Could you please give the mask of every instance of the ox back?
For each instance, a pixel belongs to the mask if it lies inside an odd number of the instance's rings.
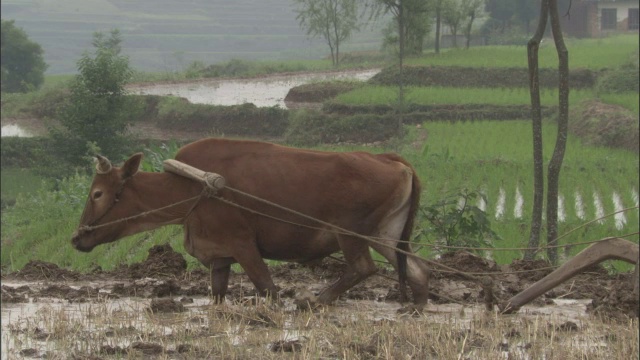
[[[216,139],[206,139],[184,146],[176,156],[177,160],[205,171],[218,173],[225,177],[228,186],[281,206],[365,236],[378,237],[386,246],[369,243],[361,238],[339,234],[324,226],[274,206],[224,190],[220,195],[251,211],[235,208],[214,201],[197,213],[201,220],[196,222],[198,228],[207,222],[212,236],[222,231],[226,233],[230,224],[238,227],[231,237],[214,241],[226,243],[224,252],[203,256],[200,252],[212,239],[204,237],[191,237],[188,224],[185,244],[190,253],[208,265],[217,258],[232,257],[241,264],[247,273],[260,291],[274,291],[271,279],[260,274],[267,274],[262,258],[300,262],[312,261],[342,250],[349,268],[344,276],[320,295],[320,302],[329,302],[374,272],[375,266],[368,251],[370,245],[388,259],[398,269],[402,290],[407,271],[407,259],[405,253],[392,251],[394,247],[410,252],[409,241],[415,215],[418,208],[421,189],[419,180],[410,164],[398,155],[361,152],[325,152],[291,148],[263,142]],[[423,264],[412,260],[410,282],[416,303],[426,303],[427,274]],[[238,257],[236,248],[242,249],[255,255],[243,263]],[[210,221],[221,213],[226,213],[224,221]]]

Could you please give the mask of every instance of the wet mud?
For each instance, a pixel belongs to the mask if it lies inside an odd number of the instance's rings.
[[[2,285],[2,303],[25,303],[42,297],[55,298],[77,303],[86,302],[98,297],[106,298],[135,297],[154,299],[168,297],[209,296],[209,275],[205,268],[188,272],[185,258],[166,244],[150,248],[147,260],[143,262],[119,267],[111,271],[104,271],[98,268],[84,274],[61,268],[54,264],[41,261],[31,261],[20,271],[2,275],[3,282],[15,284],[11,286]],[[616,318],[633,315],[639,306],[631,294],[631,274],[620,274],[610,275],[602,266],[595,266],[543,295],[535,303],[544,304],[555,298],[586,299],[593,300],[589,310],[605,316]],[[527,261],[517,260],[511,264],[503,266],[465,251],[443,254],[435,263],[470,274],[488,274],[493,280],[498,299],[506,300],[523,290],[552,271],[550,264],[542,260]],[[300,292],[316,293],[338,278],[346,265],[335,258],[327,258],[312,264],[299,264],[287,263],[270,267],[274,281],[280,288],[280,298],[293,298]],[[482,304],[484,295],[481,285],[458,274],[445,269],[435,269],[433,264],[430,282],[431,303],[454,303],[466,305]],[[395,272],[381,264],[378,273],[344,294],[341,300],[362,300],[398,302],[399,294]],[[246,297],[255,295],[255,289],[243,273],[232,273],[227,296],[227,301],[239,301]],[[180,309],[180,304],[158,302],[152,305],[152,310],[166,312]]]
[[[483,287],[458,273],[436,269],[436,264],[473,274],[487,274],[493,279],[496,297],[504,301],[552,271],[545,261],[519,261],[503,266],[465,251],[444,254],[431,265],[430,302],[423,311],[406,311],[412,307],[400,303],[395,271],[380,263],[378,273],[347,292],[330,307],[314,304],[315,296],[343,272],[345,265],[340,259],[331,257],[309,264],[285,263],[269,267],[279,291],[279,302],[266,306],[267,302],[258,296],[244,273],[232,273],[225,305],[212,305],[208,272],[203,269],[188,271],[184,257],[167,244],[150,248],[146,261],[106,271],[97,268],[87,273],[78,273],[41,261],[30,261],[21,271],[2,274],[3,335],[3,351],[21,358],[71,358],[76,359],[151,358],[183,359],[220,358],[221,354],[232,351],[234,358],[249,358],[252,350],[263,358],[278,358],[285,353],[295,356],[308,349],[323,349],[330,356],[371,359],[389,357],[381,343],[389,340],[378,333],[388,331],[395,340],[397,355],[408,351],[406,339],[395,333],[405,331],[402,326],[446,326],[445,342],[462,343],[462,353],[472,353],[478,349],[493,349],[491,354],[537,353],[521,343],[531,324],[544,318],[542,334],[564,334],[568,339],[577,336],[592,336],[588,318],[603,319],[622,324],[637,316],[638,303],[631,296],[630,274],[609,275],[602,267],[595,267],[552,290],[521,310],[518,317],[483,315],[479,324],[491,330],[494,321],[505,321],[512,330],[498,330],[506,333],[499,345],[494,344],[472,324],[484,310]],[[76,347],[72,357],[59,347],[70,342],[93,344],[88,348]],[[440,354],[448,348],[431,344],[419,354]],[[352,341],[339,334],[347,330],[356,336]],[[296,317],[303,317],[304,325],[295,325]],[[91,329],[73,333],[76,326]],[[317,345],[318,336],[328,343]],[[313,335],[317,326],[324,326]]]

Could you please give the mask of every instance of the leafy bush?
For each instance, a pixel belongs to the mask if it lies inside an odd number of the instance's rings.
[[[271,107],[257,107],[252,103],[230,106],[221,106],[202,104],[192,104],[181,98],[169,97],[161,100],[158,106],[158,117],[157,121],[159,126],[168,129],[187,129],[191,131],[198,131],[211,134],[241,136],[282,136],[288,125],[288,111],[277,106]]]
[[[174,141],[167,143],[162,143],[158,145],[152,144],[144,150],[145,156],[141,165],[141,170],[149,172],[162,172],[164,168],[163,164],[164,160],[170,159],[174,158],[180,147],[180,145]]]
[[[53,144],[52,139],[41,137],[3,137],[0,154],[1,163],[1,168],[10,167],[14,167],[29,168],[44,165],[41,160],[47,153]]]
[[[464,189],[463,190],[438,201],[420,208],[420,215],[424,221],[419,221],[420,227],[418,231],[414,233],[414,237],[429,237],[436,247],[439,244],[452,247],[467,247],[471,248],[488,247],[493,247],[492,242],[500,237],[491,229],[489,218],[486,213],[471,203],[483,194],[477,192]]]

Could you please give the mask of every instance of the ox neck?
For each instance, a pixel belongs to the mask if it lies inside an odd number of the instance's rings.
[[[176,224],[180,223],[185,219],[200,200],[199,196],[202,194],[203,187],[196,182],[174,174],[163,173],[140,172],[130,180],[132,189],[138,194],[143,211],[153,212],[149,215],[157,221]],[[163,208],[163,210],[154,212],[152,211]]]

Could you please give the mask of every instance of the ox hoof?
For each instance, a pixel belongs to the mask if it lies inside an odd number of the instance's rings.
[[[317,308],[322,305],[318,301],[318,297],[308,290],[304,289],[295,295],[294,303],[298,309],[303,311],[308,310],[312,310]]]
[[[419,316],[423,314],[424,310],[424,304],[412,304],[405,306],[398,309],[397,312],[398,314],[402,315]]]

